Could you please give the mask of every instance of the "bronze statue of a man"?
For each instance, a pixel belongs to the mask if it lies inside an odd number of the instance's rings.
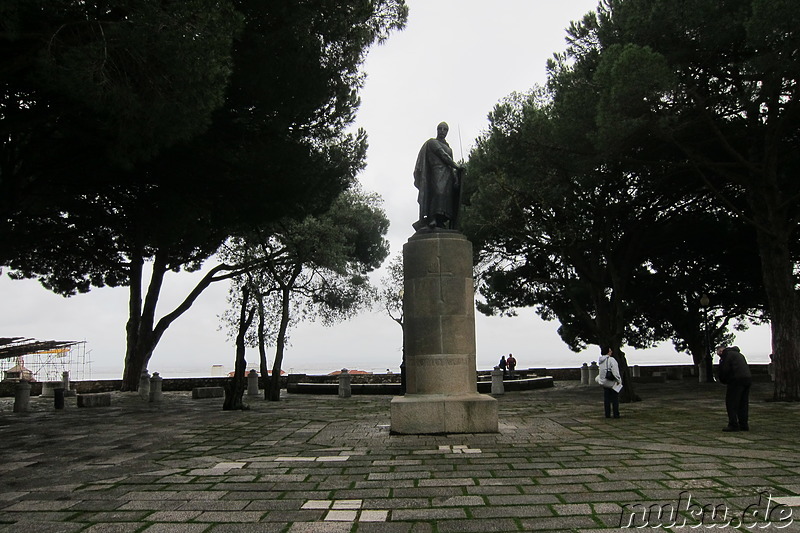
[[[445,139],[450,127],[443,121],[437,127],[437,137],[430,139],[424,143],[419,153],[414,171],[414,184],[418,191],[418,200],[420,211],[419,220],[412,225],[418,231],[425,228],[432,230],[438,228],[445,228],[456,229],[460,198],[461,175],[464,167],[453,160],[453,152]]]

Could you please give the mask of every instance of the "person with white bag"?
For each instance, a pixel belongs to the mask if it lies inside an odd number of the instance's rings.
[[[601,349],[601,355],[598,361],[599,373],[595,381],[603,387],[604,395],[604,407],[605,417],[609,418],[613,415],[614,418],[620,418],[619,407],[619,392],[622,388],[622,377],[620,371],[619,364],[613,356],[613,351],[610,347],[606,350]]]

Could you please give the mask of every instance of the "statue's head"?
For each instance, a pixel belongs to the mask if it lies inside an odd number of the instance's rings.
[[[449,131],[449,127],[447,123],[445,122],[441,122],[437,127],[437,138],[444,139]]]

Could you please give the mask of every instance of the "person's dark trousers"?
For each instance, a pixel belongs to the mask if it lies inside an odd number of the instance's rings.
[[[611,417],[612,409],[613,406],[613,415],[616,419],[620,416],[619,409],[619,393],[613,390],[612,388],[604,387],[604,405],[605,417],[607,418]]]
[[[740,429],[745,430],[749,429],[749,393],[751,386],[751,382],[749,381],[735,381],[728,384],[726,392],[726,408],[728,416],[728,427],[732,429]]]

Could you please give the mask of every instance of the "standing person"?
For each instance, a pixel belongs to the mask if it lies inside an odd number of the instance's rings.
[[[437,137],[430,139],[424,143],[419,152],[414,171],[414,185],[418,190],[419,220],[413,224],[414,229],[418,231],[426,227],[431,230],[438,228],[445,228],[448,221],[451,230],[455,228],[460,199],[460,177],[464,167],[453,160],[453,152],[445,139],[449,129],[448,123],[442,122],[437,127]]]
[[[727,385],[725,402],[728,418],[728,424],[722,431],[749,431],[749,394],[752,383],[752,375],[746,360],[738,347],[719,346],[716,351],[720,358],[719,375],[720,382]]]
[[[505,378],[507,373],[507,361],[505,357],[506,356],[501,356],[498,367],[503,371],[503,378]]]
[[[604,407],[605,417],[609,418],[613,415],[614,418],[620,418],[619,407],[619,392],[622,387],[622,379],[618,363],[613,356],[613,350],[609,347],[606,351],[601,347],[601,355],[598,360],[599,372],[596,379],[597,383],[603,386],[604,396]]]
[[[506,360],[507,365],[509,373],[512,377],[515,370],[517,361],[516,360],[513,355],[514,354],[509,354]]]

